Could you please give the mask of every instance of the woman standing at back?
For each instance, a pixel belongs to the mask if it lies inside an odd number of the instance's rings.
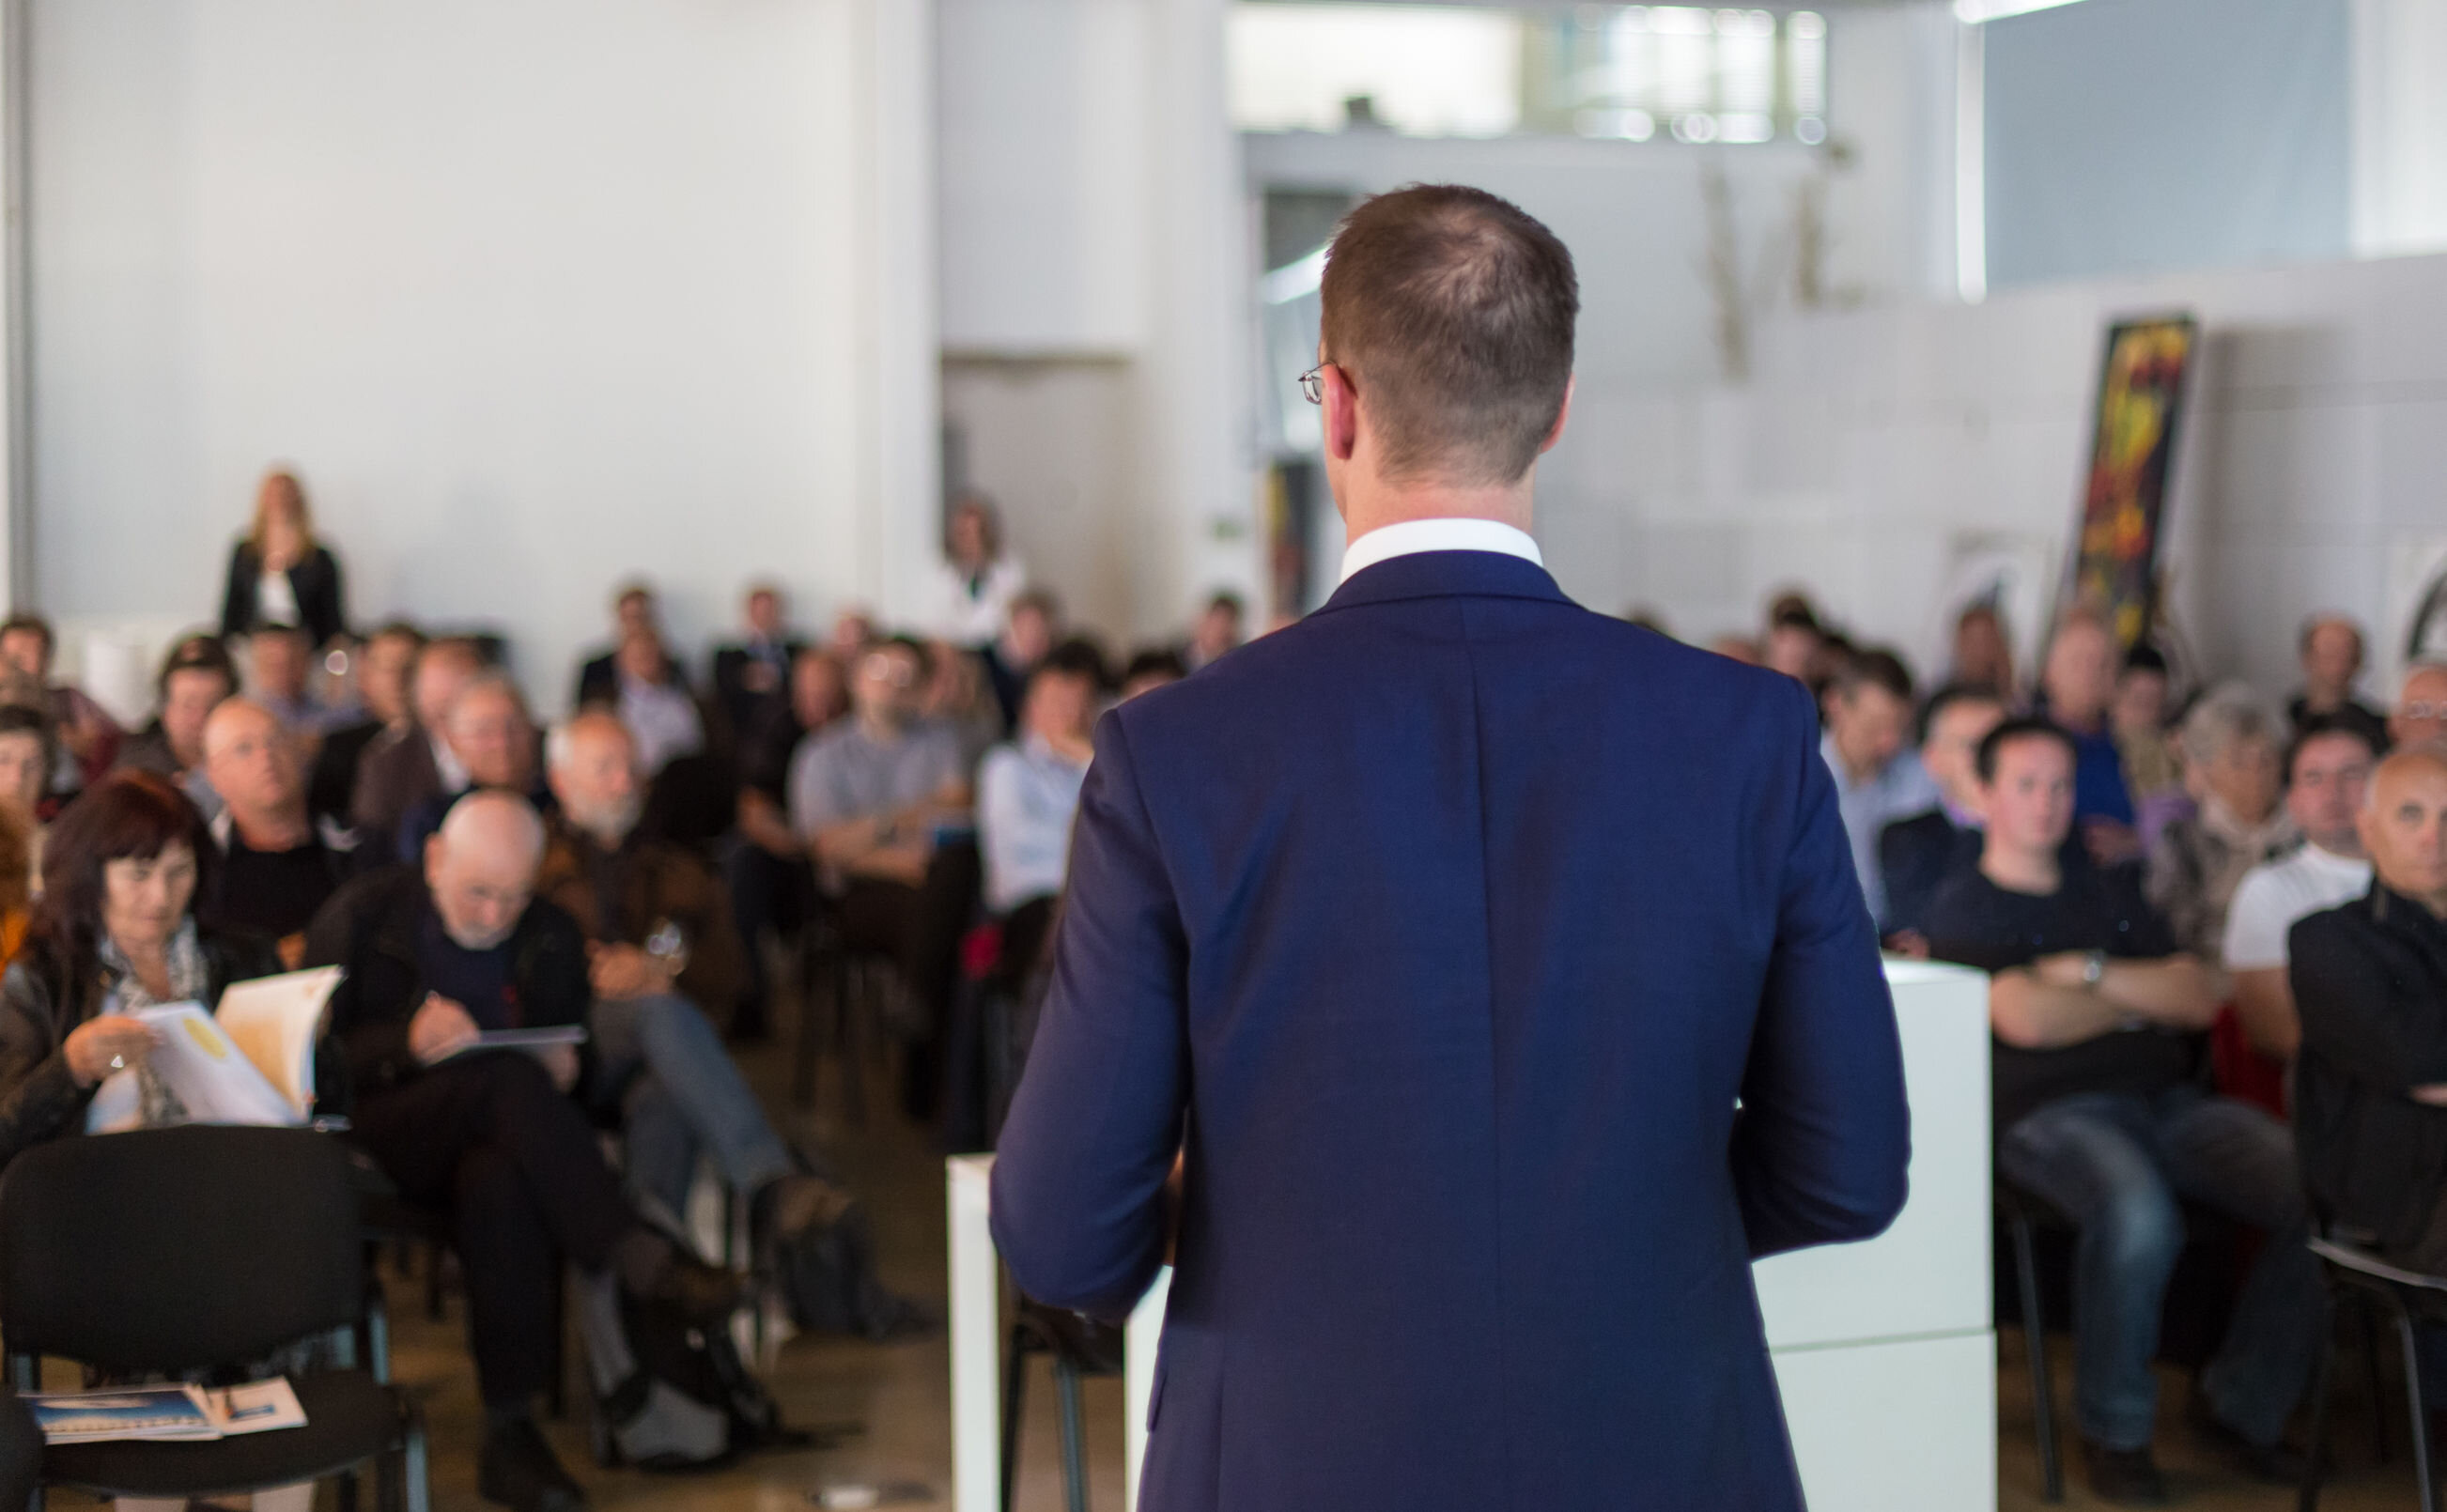
[[[236,639],[266,625],[288,625],[304,629],[314,646],[321,649],[343,631],[347,624],[342,576],[334,556],[315,539],[306,498],[295,476],[283,468],[268,472],[258,488],[251,530],[233,549],[223,600],[220,631],[224,639]]]

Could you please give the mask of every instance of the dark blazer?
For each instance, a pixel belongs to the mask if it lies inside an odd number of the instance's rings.
[[[331,1003],[329,1033],[360,1097],[411,1082],[423,1069],[408,1049],[408,1027],[427,995],[418,947],[418,930],[431,901],[420,867],[391,866],[358,878],[330,898],[308,930],[303,966],[343,965],[347,972]],[[583,1023],[592,1002],[584,937],[569,916],[547,900],[532,900],[511,935],[511,990],[522,1028]]]
[[[1959,828],[1941,807],[1887,824],[1879,836],[1880,863],[1887,889],[1890,928],[1895,931],[1921,930],[1928,902],[1950,872],[1964,864],[1976,864],[1983,842],[1980,830]]]
[[[80,1131],[96,1088],[77,1085],[63,1047],[68,1033],[100,1012],[116,980],[103,970],[72,974],[60,952],[45,939],[30,942],[0,979],[0,1165],[31,1145]],[[283,969],[270,943],[249,936],[223,933],[200,926],[198,937],[206,969],[205,1002],[214,1004],[230,982],[277,973]]]
[[[1749,1270],[1755,1256],[1878,1234],[1904,1203],[1908,1138],[1897,1028],[1806,690],[1575,606],[1537,566],[1490,553],[1397,557],[1357,574],[1316,614],[1105,716],[1080,807],[1052,988],[993,1171],[993,1227],[1018,1286],[1043,1302],[1115,1317],[1135,1303],[1164,1257],[1167,1174],[1186,1141],[1186,1196],[1142,1491],[1148,1512],[1796,1508],[1802,1504]]]
[[[334,556],[320,544],[286,573],[305,629],[318,647],[347,629],[343,578]],[[250,542],[241,540],[234,547],[225,586],[220,634],[232,639],[259,628],[257,600],[262,561]]]
[[[427,733],[411,723],[378,734],[360,759],[348,810],[349,822],[375,856],[394,860],[395,839],[408,813],[442,791],[442,779]]]
[[[713,696],[723,711],[731,729],[743,736],[764,724],[768,710],[775,704],[788,704],[790,667],[807,646],[803,639],[786,638],[779,647],[783,658],[776,686],[761,690],[749,687],[750,668],[758,663],[745,644],[727,644],[715,648],[711,666]]]
[[[2407,1257],[2419,1245],[2447,1189],[2447,1109],[2413,1102],[2411,1088],[2447,1083],[2447,924],[2412,900],[2377,883],[2365,898],[2297,921],[2289,933],[2289,974],[2304,1034],[2295,1070],[2294,1125],[2298,1151],[2309,1187],[2332,1217],[2374,1233],[2392,1254]]]

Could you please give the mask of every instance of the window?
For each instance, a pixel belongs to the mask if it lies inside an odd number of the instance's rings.
[[[1570,10],[1244,0],[1230,12],[1230,91],[1234,123],[1244,131],[1380,129],[1416,136],[1490,136],[1527,132],[1634,141],[1746,143],[1791,140],[1812,145],[1827,138],[1826,20],[1819,12],[1672,6],[1585,5]]]

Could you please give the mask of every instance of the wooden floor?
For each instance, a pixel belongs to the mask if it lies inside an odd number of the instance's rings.
[[[863,1430],[828,1449],[765,1454],[719,1472],[690,1477],[598,1468],[587,1455],[581,1400],[568,1422],[549,1425],[548,1433],[598,1508],[719,1512],[802,1512],[826,1487],[909,1487],[920,1504],[947,1504],[950,1491],[948,1365],[940,1335],[893,1346],[802,1337],[784,1344],[768,1379],[789,1423],[804,1426],[856,1422]],[[824,1152],[871,1201],[887,1282],[939,1305],[945,1285],[942,1164],[920,1132],[891,1118],[879,1071],[870,1127],[851,1130],[825,1119],[785,1118],[790,1135]],[[473,1452],[481,1422],[455,1296],[443,1323],[426,1320],[421,1282],[390,1276],[396,1373],[425,1403],[434,1451],[432,1477],[436,1512],[478,1512]],[[2358,1362],[2347,1361],[2338,1433],[2343,1469],[2322,1503],[2331,1512],[2364,1512],[2415,1505],[2402,1432],[2391,1419],[2393,1464],[2375,1466]],[[2244,1484],[2195,1447],[2180,1421],[2185,1384],[2171,1373],[2164,1389],[2159,1455],[2183,1506],[2208,1512],[2291,1508],[2292,1490]],[[2026,1377],[2019,1332],[2001,1339],[2001,1508],[2042,1508]],[[1023,1512],[1053,1512],[1063,1505],[1052,1389],[1040,1363],[1025,1422],[1018,1503]],[[1119,1382],[1087,1383],[1091,1508],[1121,1512],[1123,1474]],[[786,1108],[787,1063],[781,1049],[745,1055],[750,1078],[770,1107]],[[2077,1463],[2068,1471],[2067,1508],[2102,1506],[2087,1495]],[[2058,1338],[2058,1394],[2068,1390],[2070,1364]]]

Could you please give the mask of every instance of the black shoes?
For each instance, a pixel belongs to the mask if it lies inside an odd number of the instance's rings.
[[[531,1419],[521,1418],[494,1426],[487,1433],[479,1455],[479,1491],[484,1500],[519,1512],[578,1512],[587,1504],[584,1492],[560,1465]]]
[[[2085,1439],[2081,1443],[2091,1488],[2096,1497],[2120,1506],[2162,1506],[2170,1503],[2168,1488],[2148,1446],[2131,1449],[2107,1449]]]
[[[639,1300],[668,1305],[692,1326],[718,1329],[754,1298],[751,1279],[704,1263],[675,1252],[648,1285],[637,1292]]]

